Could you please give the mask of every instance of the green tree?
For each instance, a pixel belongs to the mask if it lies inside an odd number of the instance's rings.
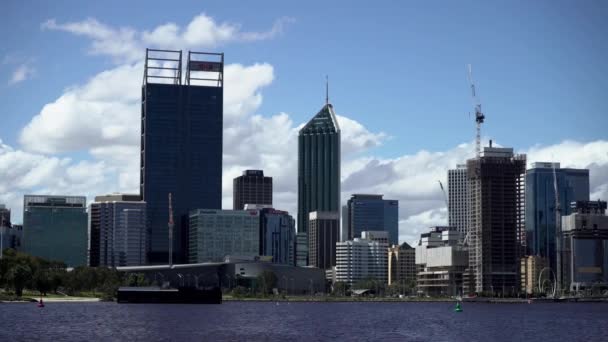
[[[333,284],[332,293],[335,296],[345,296],[348,290],[348,284],[344,282],[338,281]]]
[[[39,294],[46,296],[47,292],[51,290],[52,288],[51,280],[49,271],[47,269],[43,269],[39,268],[33,275],[33,287],[41,293]]]
[[[272,289],[276,287],[277,281],[277,277],[274,272],[268,270],[264,270],[257,278],[257,283],[262,294],[264,296],[268,294],[272,291]]]
[[[7,278],[8,281],[11,285],[14,290],[16,295],[20,297],[22,296],[23,289],[24,289],[28,281],[32,280],[32,270],[30,266],[25,264],[16,264],[8,271]]]

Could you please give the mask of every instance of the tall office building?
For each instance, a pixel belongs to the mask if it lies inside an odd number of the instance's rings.
[[[137,266],[146,264],[147,250],[146,203],[140,200],[140,195],[112,194],[113,195],[99,196],[95,197],[95,201],[89,205],[89,216],[88,229],[89,233],[88,256],[90,266],[106,266],[110,267],[127,266]]]
[[[64,262],[68,267],[85,266],[87,262],[87,225],[86,198],[82,196],[58,196],[36,195],[24,195],[23,229],[24,249],[26,253],[49,260],[60,261]]]
[[[296,237],[296,250],[295,254],[296,262],[296,266],[303,267],[308,265],[308,234],[305,232],[297,232]]]
[[[387,264],[388,259],[387,254],[388,244],[385,242],[388,238],[388,233],[383,231],[375,232],[371,235],[364,231],[361,238],[336,243],[336,281],[344,282],[352,286],[358,282],[367,279],[374,279],[383,283],[387,283],[387,273],[388,269]]]
[[[9,230],[11,226],[11,213],[10,209],[6,208],[4,204],[0,204],[0,251],[6,248],[10,248],[9,246],[11,238],[10,235]]]
[[[326,103],[320,111],[299,131],[298,144],[298,219],[297,226],[298,232],[306,232],[309,226],[308,222],[310,213],[316,211],[323,211],[340,212],[340,178],[341,150],[340,131],[333,107],[330,103]]]
[[[141,159],[140,189],[142,198],[147,204],[149,243],[148,262],[152,264],[167,263],[169,246],[168,222],[169,218],[168,195],[172,194],[174,223],[173,250],[173,261],[178,263],[187,261],[189,211],[198,208],[221,209],[222,179],[223,96],[223,54],[189,52],[186,67],[185,84],[182,84],[182,51],[148,50],[146,52],[146,66],[144,72],[144,83],[142,88]]]
[[[245,204],[259,204],[272,206],[272,177],[264,176],[263,170],[245,170],[241,176],[234,178],[233,183],[233,210],[243,210]]]
[[[386,231],[389,235],[389,245],[394,245],[398,244],[398,200],[387,200],[383,199],[383,195],[357,194],[353,194],[347,202],[345,215],[347,222],[348,239],[352,239],[356,237],[361,237],[361,231]]]
[[[291,215],[285,211],[276,210],[272,208],[259,209],[260,215],[260,229],[259,256],[272,256],[272,263],[286,264],[295,266],[295,256],[296,240],[295,221]]]
[[[526,163],[526,155],[515,155],[512,148],[493,148],[490,141],[490,147],[485,147],[480,158],[471,159],[467,161],[467,174],[470,181],[470,209],[469,264],[468,281],[464,284],[469,292],[489,292],[505,294],[518,292],[520,286],[519,269],[523,243],[522,239],[524,230],[524,179]]]
[[[189,263],[220,262],[227,256],[237,256],[252,257],[259,256],[260,230],[260,216],[258,210],[223,210],[195,209],[190,214]]]
[[[467,170],[466,165],[461,164],[456,166],[458,168],[448,170],[448,225],[455,228],[459,232],[460,232],[463,239],[466,235],[468,227],[469,213],[469,203],[470,199],[469,194],[469,180],[467,176]]]
[[[336,263],[336,244],[339,240],[339,212],[328,212],[316,211],[309,214],[308,244],[309,258],[309,265],[315,267],[325,269],[331,269]]]
[[[584,201],[589,200],[590,191],[589,186],[589,170],[583,169],[560,168],[560,163],[537,163],[532,164],[526,175],[526,240],[527,254],[547,258],[550,267],[556,271],[556,255],[555,238],[556,224],[554,170],[558,190],[559,200],[561,204],[561,216],[567,216],[572,212],[569,203],[577,201]]]

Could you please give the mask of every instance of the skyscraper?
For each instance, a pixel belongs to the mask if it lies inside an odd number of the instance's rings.
[[[341,152],[340,129],[332,106],[326,99],[326,103],[321,110],[299,131],[298,142],[298,210],[297,225],[298,233],[306,233],[309,226],[309,214],[314,211],[325,211],[340,212],[340,176]],[[303,247],[298,246],[299,253]]]
[[[146,209],[146,203],[140,200],[140,195],[113,194],[104,196],[97,196],[94,202],[89,205],[89,266],[108,266],[112,267],[125,266],[137,266],[146,264],[147,250]]]
[[[234,178],[233,183],[233,210],[243,210],[245,204],[259,204],[272,206],[272,177],[264,176],[263,170],[245,170],[241,176]]]
[[[353,194],[347,202],[346,211],[347,224],[348,238],[351,240],[356,237],[361,237],[361,231],[386,231],[389,235],[389,245],[398,244],[398,200],[387,200],[383,199],[383,195]]]
[[[24,195],[23,229],[24,251],[29,254],[50,260],[63,261],[68,267],[85,266],[87,259],[87,225],[86,198],[79,196],[58,196],[36,195]]]
[[[378,231],[373,234],[369,234],[365,231],[361,233],[362,238],[355,238],[351,240],[336,243],[336,281],[345,282],[351,286],[362,280],[369,279],[373,279],[382,283],[387,283],[388,259],[387,255],[388,245],[386,242],[388,238],[388,233],[383,231]]]
[[[189,211],[198,208],[221,209],[223,112],[223,54],[189,52],[186,67],[185,84],[182,84],[182,51],[148,50],[146,52],[146,63],[142,93],[141,156],[140,190],[142,198],[147,204],[149,243],[148,262],[154,264],[168,262],[169,239],[168,230],[168,194],[172,192],[174,223],[173,260],[179,263],[187,261]]]
[[[526,175],[526,240],[527,254],[547,258],[549,265],[555,272],[556,268],[556,249],[555,245],[556,217],[555,207],[556,203],[554,185],[554,168],[562,216],[567,216],[572,212],[569,203],[577,201],[589,201],[589,170],[583,169],[560,168],[560,163],[537,162],[532,164]]]
[[[526,163],[526,155],[515,155],[512,148],[493,148],[490,141],[490,147],[485,147],[480,157],[467,161],[467,174],[470,181],[469,193],[471,197],[470,205],[469,268],[469,282],[464,282],[469,292],[488,292],[508,294],[516,292],[520,288],[519,269],[523,243],[522,239],[524,222],[524,179]]]
[[[449,198],[448,203],[448,214],[449,226],[454,228],[461,233],[463,239],[466,235],[468,227],[469,213],[469,205],[470,199],[468,191],[469,187],[469,180],[467,176],[467,170],[466,165],[457,165],[457,168],[448,170],[448,194]]]

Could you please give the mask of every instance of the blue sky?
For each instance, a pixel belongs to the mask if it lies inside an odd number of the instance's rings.
[[[273,67],[269,81],[255,83],[251,96],[260,95],[262,99],[248,111],[237,114],[246,124],[256,113],[269,120],[286,113],[293,129],[314,115],[324,102],[324,74],[329,74],[331,100],[339,114],[359,123],[353,146],[353,153],[344,165],[343,177],[368,169],[378,174],[377,165],[424,157],[421,151],[430,151],[430,160],[423,168],[433,168],[433,158],[449,155],[461,144],[470,144],[474,137],[474,121],[468,115],[472,107],[465,66],[470,63],[486,119],[482,135],[523,152],[535,151],[539,157],[552,155],[563,163],[581,167],[591,164],[594,160],[572,160],[559,154],[566,141],[582,149],[600,141],[591,156],[602,156],[608,123],[608,63],[608,3],[600,1],[512,1],[508,2],[454,1],[352,3],[312,1],[297,3],[280,1],[259,3],[183,1],[177,4],[171,2],[115,1],[92,2],[80,7],[69,1],[42,2],[10,1],[5,3],[0,28],[4,38],[0,50],[0,115],[2,119],[1,141],[13,151],[34,154],[40,158],[69,158],[64,169],[82,162],[113,164],[93,150],[101,145],[42,151],[21,139],[24,127],[48,105],[75,88],[84,87],[95,75],[139,62],[107,54],[91,54],[92,37],[60,29],[42,29],[42,24],[53,18],[58,25],[83,22],[89,17],[112,29],[129,28],[136,32],[149,31],[170,21],[182,29],[201,13],[218,24],[227,23],[244,32],[268,32],[277,21],[283,20],[283,29],[267,38],[251,41],[236,39],[205,46],[189,46],[194,49],[226,52],[226,62],[248,67],[264,64]],[[405,212],[400,216],[405,220],[439,208],[442,202],[436,189],[415,200],[435,203]],[[34,180],[16,190],[6,184],[4,202],[13,203],[20,192],[56,189]],[[109,170],[95,188],[123,190],[120,172]],[[267,167],[262,163],[232,163],[225,158],[225,168],[234,167],[224,178],[231,176],[239,166]],[[23,66],[33,72],[20,82],[10,82],[18,68]],[[284,194],[287,208],[294,208],[293,199],[286,184]],[[603,175],[595,187],[604,186]],[[31,162],[28,167],[38,166],[37,162]],[[456,163],[450,158],[445,165]],[[127,114],[138,117],[137,111]]]

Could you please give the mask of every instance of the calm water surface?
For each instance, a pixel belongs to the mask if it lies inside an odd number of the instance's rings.
[[[21,304],[0,304],[0,341],[291,341],[537,341],[608,341],[608,304],[595,303],[525,304],[483,304],[465,303],[463,313],[453,313],[453,304],[441,303],[310,303],[228,302],[221,305],[179,305],[88,303],[47,303],[45,308],[38,309],[35,303]]]

